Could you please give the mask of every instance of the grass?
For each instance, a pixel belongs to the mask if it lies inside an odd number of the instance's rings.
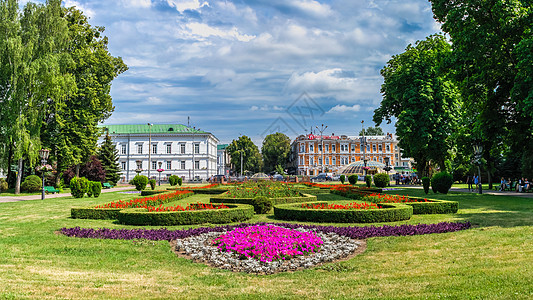
[[[70,218],[70,207],[104,203],[114,200],[139,196],[106,192],[98,198],[74,199],[70,197],[0,204],[0,298],[4,299],[87,299],[151,299],[160,298],[199,299],[299,299],[303,298],[336,299],[370,298],[375,299],[436,299],[440,298],[463,299],[531,299],[533,295],[533,199],[468,193],[430,194],[428,198],[458,200],[461,206],[457,215],[416,215],[410,220],[391,224],[435,223],[445,221],[470,221],[476,226],[472,229],[453,233],[418,236],[370,238],[366,252],[350,260],[295,272],[261,276],[237,273],[216,269],[175,256],[167,242],[105,240],[69,238],[55,233],[61,227],[136,228],[118,224],[112,220],[83,220]],[[195,195],[175,203],[209,202],[209,195]],[[420,188],[388,192],[415,196],[425,196]],[[275,222],[271,214],[255,216],[250,222],[264,221]],[[319,194],[319,200],[344,200],[336,196]],[[193,226],[175,226],[171,229],[189,228]],[[335,224],[340,226],[353,224]]]

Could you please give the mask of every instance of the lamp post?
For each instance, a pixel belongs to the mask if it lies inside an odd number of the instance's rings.
[[[321,171],[324,172],[324,152],[323,137],[323,133],[328,126],[324,126],[324,124],[321,124],[321,128],[318,128],[318,126],[315,126],[320,133],[321,133],[320,137],[321,145],[321,154],[322,160],[321,167]]]
[[[367,141],[366,139],[364,129],[364,120],[361,121],[362,127],[362,136],[360,139],[361,144],[363,145],[363,160],[364,164],[363,171],[364,169],[363,175],[366,176],[367,172],[367,166],[366,147]]]
[[[164,171],[161,167],[162,167],[162,162],[158,162],[159,169],[158,167],[157,172],[159,172],[159,184],[158,184],[160,187],[161,183],[161,172]]]
[[[147,123],[147,124],[149,127],[149,153],[148,170],[148,178],[150,181],[150,177],[151,161],[151,146],[152,148],[151,141],[151,129],[153,125],[152,123]]]
[[[41,149],[39,152],[40,158],[41,156],[42,170],[42,195],[41,200],[44,200],[45,198],[45,181],[46,163],[49,156],[49,152],[51,152],[47,149]]]
[[[241,149],[240,151],[239,149],[240,155],[240,159],[241,163],[240,172],[241,173],[240,176],[242,179],[243,175],[243,149]]]
[[[473,146],[474,150],[474,160],[477,165],[478,169],[478,181],[479,187],[478,185],[479,193],[479,194],[483,194],[482,193],[481,172],[480,171],[481,157],[483,149],[483,146],[481,145],[475,145]]]
[[[391,169],[391,167],[389,165],[390,161],[390,157],[384,157],[384,160],[386,165],[387,166],[383,169],[386,170],[388,176],[389,176],[389,172]],[[389,179],[389,185],[390,183],[390,177]]]

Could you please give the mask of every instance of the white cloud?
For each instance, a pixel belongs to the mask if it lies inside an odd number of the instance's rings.
[[[151,0],[122,0],[122,5],[126,7],[141,8],[147,8],[151,6]]]
[[[209,6],[209,3],[205,1],[205,2],[200,3],[200,1],[196,0],[167,0],[167,2],[170,6],[175,8],[181,13],[182,13],[186,10],[197,10],[205,6]]]
[[[213,36],[225,38],[235,39],[239,41],[246,42],[251,40],[256,36],[243,34],[239,33],[237,28],[233,27],[229,30],[223,30],[218,28],[212,27],[206,24],[194,22],[186,25],[192,35],[199,36],[203,38],[207,38]]]
[[[354,112],[358,112],[361,110],[361,106],[356,104],[351,106],[343,105],[337,105],[331,108],[327,113],[337,113]]]
[[[94,10],[88,8],[87,6],[83,5],[77,1],[73,0],[64,0],[63,2],[63,6],[69,8],[67,7],[71,7],[75,6],[78,10],[84,11],[83,12],[87,17],[92,18],[96,15],[95,14]]]
[[[325,4],[322,4],[316,1],[312,0],[296,0],[298,1],[293,1],[291,4],[298,9],[308,14],[318,17],[326,17],[332,14],[332,11],[329,5]]]

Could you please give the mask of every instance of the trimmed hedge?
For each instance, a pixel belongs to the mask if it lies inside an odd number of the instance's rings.
[[[143,208],[134,208],[121,210],[118,214],[118,219],[121,224],[132,225],[169,226],[180,225],[202,224],[207,223],[218,224],[238,222],[250,219],[254,214],[254,209],[252,205],[238,204],[224,204],[230,208],[224,209],[185,211],[157,212],[149,212]]]
[[[143,196],[149,196],[158,194],[170,192],[167,190],[142,190],[140,195]]]
[[[315,195],[306,194],[300,193],[303,195],[300,197],[291,197],[275,198],[271,198],[273,205],[279,204],[290,203],[296,203],[314,201],[318,200]],[[209,198],[211,203],[223,203],[225,204],[230,203],[243,204],[247,204],[251,205],[253,202],[253,198],[233,198],[225,197],[224,194],[219,196]]]
[[[274,215],[276,219],[295,221],[323,222],[328,223],[363,223],[390,222],[406,220],[410,219],[413,214],[413,207],[401,204],[381,204],[382,209],[356,209],[352,210],[344,209],[314,209],[302,208],[300,203],[298,204],[283,204],[274,206]],[[327,204],[327,202],[307,202],[306,204]]]

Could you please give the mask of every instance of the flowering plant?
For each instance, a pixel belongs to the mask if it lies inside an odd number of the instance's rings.
[[[45,165],[40,165],[36,167],[36,171],[41,172],[51,171],[53,169],[51,165],[47,164],[43,164]]]
[[[361,168],[365,170],[370,170],[370,167],[366,166],[365,166]]]
[[[230,208],[224,204],[214,205],[210,203],[208,204],[198,202],[198,203],[193,204],[189,204],[184,208],[180,205],[164,207],[161,203],[159,207],[147,206],[148,211],[151,212],[156,212],[177,211],[187,211],[208,210],[221,209],[226,208]]]
[[[171,193],[159,194],[151,197],[139,198],[133,199],[128,201],[120,200],[111,202],[103,205],[99,205],[94,208],[104,209],[109,208],[122,208],[120,209],[129,208],[146,208],[149,206],[153,206],[158,205],[169,202],[189,196],[194,193],[190,191],[178,191]]]
[[[258,196],[264,196],[270,198],[292,197],[296,197],[300,196],[299,191],[291,186],[284,183],[276,182],[264,181],[266,182],[250,182],[237,186],[231,187],[228,191],[228,196],[232,198],[254,198]]]
[[[303,232],[267,224],[263,225],[256,225],[235,229],[214,239],[213,243],[219,250],[227,252],[233,252],[237,254],[242,258],[251,258],[263,261],[284,260],[299,255],[303,255],[317,252],[323,243],[321,238],[310,232]]]
[[[165,169],[160,169],[162,168],[155,170],[158,172],[163,172],[164,170]]]
[[[301,204],[301,208],[310,209],[338,210],[342,209],[345,210],[368,209],[381,209],[382,207],[374,203],[366,203],[368,202],[360,203],[353,202],[345,205],[335,204],[329,204],[329,205],[325,203],[315,204],[304,204],[306,203]]]
[[[376,193],[372,193],[369,195],[364,197],[363,199],[374,202],[379,203],[399,203],[420,202],[432,202],[427,199],[424,199],[412,198],[408,196],[404,195],[392,195]]]

